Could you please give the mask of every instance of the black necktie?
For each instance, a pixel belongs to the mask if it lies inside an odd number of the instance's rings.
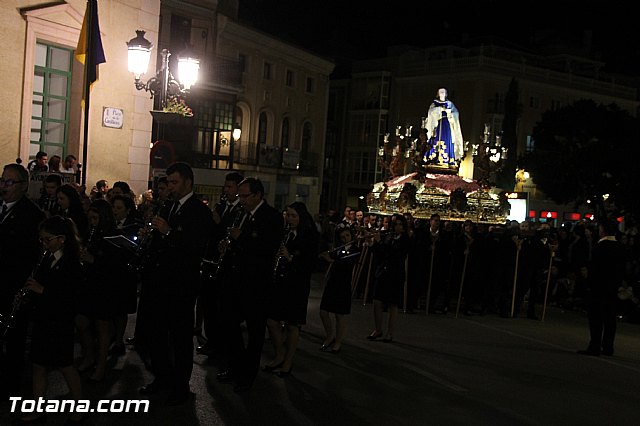
[[[227,203],[226,204],[225,208],[221,216],[221,218],[225,218],[227,215],[232,209],[233,208],[231,204]]]
[[[287,243],[293,241],[295,237],[295,233],[292,231],[290,232],[289,233],[287,239]]]
[[[180,205],[180,202],[178,201],[176,201],[173,205],[170,211],[168,218],[170,220],[172,217],[177,211]]]
[[[3,204],[2,209],[2,210],[0,213],[0,223],[3,221],[8,212],[8,209],[7,204]]]

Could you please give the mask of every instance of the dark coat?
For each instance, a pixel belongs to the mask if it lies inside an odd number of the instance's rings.
[[[14,295],[23,287],[40,257],[42,250],[39,240],[39,224],[45,219],[45,215],[34,202],[25,196],[17,201],[13,208],[9,211],[8,215],[0,225],[0,263],[3,267],[3,277],[0,286],[0,292],[3,300],[12,300]]]

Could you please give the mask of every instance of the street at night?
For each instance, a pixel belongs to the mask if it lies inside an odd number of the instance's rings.
[[[284,379],[262,371],[250,392],[236,394],[232,385],[217,383],[215,376],[219,369],[203,355],[195,355],[191,389],[194,394],[189,403],[178,407],[164,407],[165,393],[151,396],[149,413],[91,414],[84,423],[88,425],[128,424],[133,425],[249,425],[363,425],[368,424],[431,425],[634,425],[640,394],[640,354],[639,325],[619,322],[614,357],[577,355],[576,350],[585,348],[589,340],[585,313],[548,307],[544,322],[522,318],[507,319],[491,314],[481,316],[425,315],[424,311],[413,314],[400,314],[394,342],[369,341],[365,338],[372,329],[372,306],[354,298],[348,328],[348,338],[339,354],[321,352],[322,328],[318,315],[318,308],[323,286],[323,274],[315,274],[309,306],[308,324],[304,326],[292,374]],[[151,379],[137,353],[129,349],[108,374],[105,383],[85,384],[86,395],[93,399],[142,399],[136,390]],[[59,373],[52,373],[48,398],[61,397],[67,390]],[[49,415],[47,424],[63,424],[66,414]],[[269,361],[273,351],[268,339],[263,350],[263,364]],[[10,404],[4,402],[0,424],[8,424]]]

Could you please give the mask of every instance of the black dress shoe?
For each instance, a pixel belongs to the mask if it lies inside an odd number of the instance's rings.
[[[270,366],[272,365],[265,365],[262,367],[262,371],[268,372],[272,372],[280,368],[284,364],[284,360],[276,365]]]
[[[196,348],[196,353],[202,355],[208,355],[206,356],[213,354],[214,350],[211,346],[212,345],[205,344],[203,345],[201,345]]]
[[[134,337],[127,337],[125,340],[125,344],[131,345],[135,345],[136,341],[135,335]]]
[[[231,383],[233,379],[233,374],[231,370],[227,369],[228,370],[224,370],[216,375],[216,378],[219,382],[224,383]]]
[[[326,344],[322,344],[320,348],[321,351],[326,352],[330,351],[331,349],[331,348],[335,342],[335,338]]]
[[[280,370],[276,370],[275,373],[278,377],[284,378],[290,376],[293,368],[293,366],[292,365],[288,371]]]
[[[368,337],[367,335],[367,340],[375,340],[381,337],[382,337],[383,333],[378,331],[373,331]]]
[[[154,381],[144,386],[143,386],[139,389],[139,393],[143,395],[150,395],[155,394],[159,392],[164,389],[168,388],[168,386],[164,383],[160,381],[156,380],[154,380]]]

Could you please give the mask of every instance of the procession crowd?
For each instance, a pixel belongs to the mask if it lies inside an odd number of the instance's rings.
[[[312,272],[326,271],[327,279],[319,310],[325,333],[320,350],[339,355],[346,337],[393,342],[399,309],[409,313],[422,309],[434,314],[491,315],[540,319],[542,304],[587,311],[593,338],[585,352],[591,355],[614,354],[610,314],[638,322],[638,299],[632,290],[640,276],[636,226],[627,226],[624,232],[608,223],[581,222],[557,227],[529,222],[488,225],[483,223],[442,221],[436,213],[426,220],[406,214],[378,215],[346,208],[341,216],[333,210],[313,215],[302,202],[293,202],[280,211],[266,202],[262,181],[232,171],[225,176],[220,202],[210,207],[195,194],[193,171],[186,163],[172,163],[154,189],[137,196],[125,182],[98,181],[89,194],[78,184],[63,184],[59,175],[51,172],[45,179],[40,200],[29,200],[27,193],[30,171],[18,164],[5,165],[0,183],[0,261],[11,266],[0,288],[3,349],[0,368],[2,397],[25,395],[35,398],[46,394],[48,370],[60,369],[73,399],[81,399],[85,385],[103,381],[109,370],[108,358],[124,355],[127,343],[135,347],[155,379],[140,389],[142,396],[167,391],[167,405],[182,405],[189,397],[194,351],[221,359],[218,381],[232,384],[235,392],[248,392],[260,370],[286,378],[292,373],[301,327],[306,324]],[[353,297],[373,302],[372,333],[367,336],[348,336],[348,318]],[[273,346],[274,358],[261,366],[265,335]],[[135,335],[125,336],[127,318],[136,314]],[[39,414],[29,413],[16,421],[23,424],[37,420]],[[601,241],[617,243],[603,258]],[[80,424],[83,417],[73,413],[67,423]],[[194,335],[204,334],[202,344],[194,349]],[[594,311],[594,300],[607,300]],[[80,358],[74,351],[76,341],[81,345]],[[606,280],[606,289],[593,285]]]

